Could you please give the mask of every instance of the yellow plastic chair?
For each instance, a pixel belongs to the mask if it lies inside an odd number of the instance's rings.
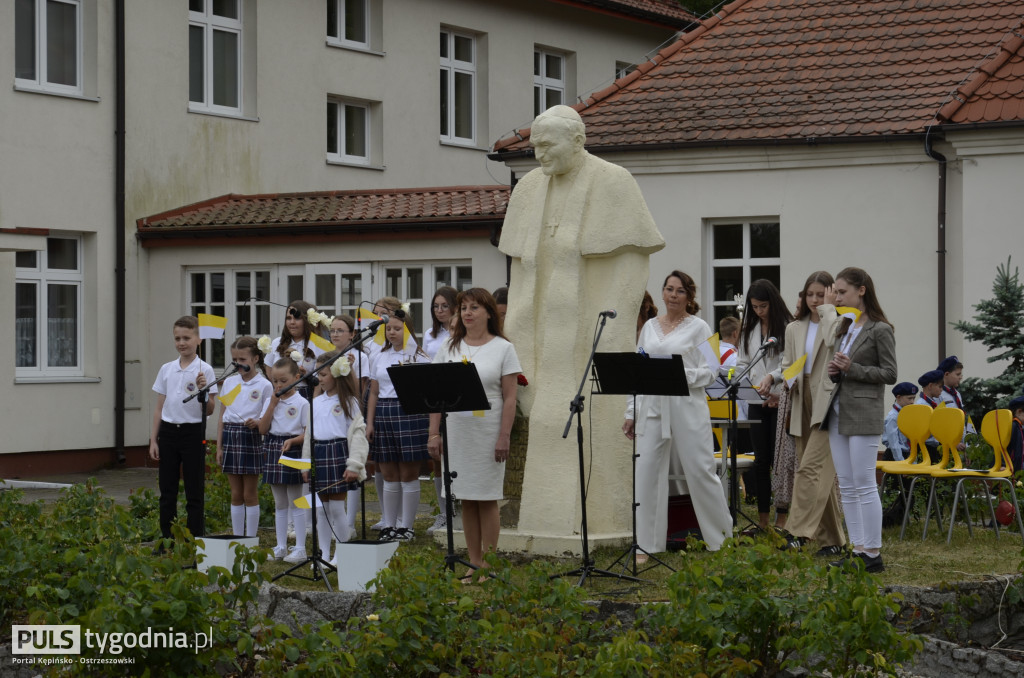
[[[897,424],[910,443],[910,449],[907,459],[900,461],[876,463],[876,468],[883,472],[882,483],[886,474],[912,477],[909,487],[905,492],[901,481],[899,488],[905,507],[899,539],[904,539],[917,480],[921,478],[928,478],[930,471],[934,467],[925,443],[931,435],[930,425],[934,410],[927,404],[913,404],[903,407],[897,419]],[[936,516],[941,525],[941,515],[937,512]],[[882,485],[878,488],[881,494]]]
[[[957,479],[947,540],[950,544],[959,498],[962,494],[965,517],[970,537],[974,537],[964,481],[977,480],[982,482],[990,511],[990,517],[998,540],[1000,532],[993,505],[990,482],[1004,482],[1008,485],[1013,503],[1018,527],[1024,541],[1024,523],[1021,518],[1018,504],[1011,478],[1014,471],[1007,447],[1010,440],[1012,428],[1012,412],[1007,409],[989,411],[983,418],[981,432],[984,439],[993,447],[994,459],[992,467],[986,470],[957,469],[941,470],[934,470],[931,475],[937,479]]]
[[[945,407],[940,407],[933,411],[930,424],[931,433],[941,445],[943,451],[942,456],[937,468],[933,468],[929,473],[931,480],[928,503],[922,535],[922,540],[926,539],[931,509],[934,502],[936,509],[937,522],[941,531],[942,525],[938,501],[935,495],[935,488],[938,477],[936,473],[943,472],[947,469],[963,469],[963,465],[957,448],[963,439],[965,422],[965,413],[960,409]]]

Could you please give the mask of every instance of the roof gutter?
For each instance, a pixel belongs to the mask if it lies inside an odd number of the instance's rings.
[[[926,134],[918,133],[849,137],[815,137],[776,139],[729,139],[698,141],[668,142],[649,144],[609,145],[605,146],[595,145],[587,146],[586,150],[597,155],[633,152],[650,152],[670,150],[683,150],[728,147],[811,147],[821,145],[863,144],[918,141],[924,139]],[[525,148],[507,152],[500,151],[488,153],[489,160],[502,161],[533,157],[533,148]]]
[[[114,449],[118,465],[126,462],[125,448],[126,336],[126,201],[125,197],[126,163],[125,129],[126,124],[125,55],[125,0],[116,0],[114,16],[115,28],[115,94],[116,104],[114,136],[115,140],[115,297],[114,310],[115,318],[114,403]]]
[[[943,360],[947,354],[946,345],[946,229],[947,207],[947,158],[932,147],[931,140],[931,127],[929,127],[924,137],[924,149],[926,154],[938,163],[938,190],[937,233],[937,272],[938,304],[936,313],[938,334],[938,361]]]

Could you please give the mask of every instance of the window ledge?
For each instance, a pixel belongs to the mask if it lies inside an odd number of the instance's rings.
[[[93,97],[75,93],[52,90],[47,88],[27,85],[15,83],[13,87],[14,91],[52,96],[92,102],[97,103],[102,100],[98,97]]]
[[[440,145],[469,150],[484,152],[490,152],[490,148],[484,148],[477,146],[473,143],[466,143],[442,139],[439,140]]]
[[[73,376],[47,376],[19,377],[15,376],[14,384],[46,384],[69,383],[101,383],[101,377]]]
[[[372,49],[367,47],[361,47],[356,45],[343,43],[339,41],[335,41],[330,38],[326,39],[326,46],[333,48],[341,49],[375,56],[384,57],[387,52]]]
[[[187,112],[197,114],[253,122],[258,122],[260,121],[258,117],[247,116],[242,114],[235,114],[198,108],[195,108],[190,104]]]
[[[339,159],[327,158],[326,160],[326,164],[364,169],[378,171],[384,171],[386,166],[352,162]]]

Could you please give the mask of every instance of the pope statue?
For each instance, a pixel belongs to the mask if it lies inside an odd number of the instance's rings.
[[[529,535],[570,536],[579,530],[578,458],[575,436],[561,438],[592,344],[600,311],[615,310],[619,316],[607,322],[598,350],[602,352],[634,352],[636,319],[648,279],[650,254],[665,247],[635,180],[627,170],[589,154],[584,148],[586,129],[577,111],[561,104],[541,113],[532,124],[530,142],[540,167],[529,172],[515,186],[508,206],[499,247],[511,260],[508,310],[503,329],[514,344],[529,386],[521,390],[522,408],[529,417],[529,438],[518,531]],[[592,421],[591,441],[593,448],[588,509],[589,531],[597,536],[626,533],[630,522],[631,481],[628,445],[620,431],[624,401],[622,396],[590,396],[586,389],[585,425]]]

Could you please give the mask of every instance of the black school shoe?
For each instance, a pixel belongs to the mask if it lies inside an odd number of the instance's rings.
[[[842,556],[844,552],[844,548],[842,546],[834,545],[822,547],[816,551],[815,556],[824,558]]]
[[[866,572],[873,573],[885,572],[885,567],[880,555],[874,556],[870,556],[865,553],[852,553],[848,552],[841,558],[828,564],[830,568],[848,568],[854,566],[858,560],[860,560]]]

